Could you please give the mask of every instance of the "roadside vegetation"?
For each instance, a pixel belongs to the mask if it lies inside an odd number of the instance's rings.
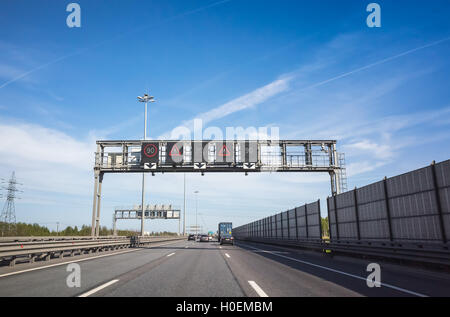
[[[6,237],[11,236],[81,236],[91,236],[91,226],[83,225],[81,228],[69,226],[58,232],[53,230],[48,229],[47,227],[36,224],[17,223],[15,227],[7,224],[3,222],[0,222],[0,236]],[[123,236],[134,236],[141,234],[137,231],[131,230],[118,230],[116,235]],[[113,230],[104,226],[100,228],[100,236],[104,236],[113,235]],[[152,232],[151,235],[154,236],[168,236],[177,235],[177,233],[169,232],[166,231],[162,232]]]
[[[329,224],[328,217],[324,217],[326,218],[321,218],[322,234],[322,238],[325,239],[329,239]]]

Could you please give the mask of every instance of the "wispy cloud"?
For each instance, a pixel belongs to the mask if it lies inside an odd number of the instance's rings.
[[[424,49],[432,47],[441,44],[450,40],[450,37],[447,37],[440,40],[436,41],[411,49],[402,52],[363,66],[354,69],[332,77],[309,84],[303,87],[299,87],[298,89],[292,90],[292,94],[316,88],[327,84],[350,76],[367,70],[373,68],[408,55]],[[327,63],[317,63],[317,62],[310,65],[305,66],[292,73],[298,75],[305,71],[317,70],[324,67],[328,65]],[[326,46],[335,46],[336,40],[334,40]],[[320,54],[323,54],[323,51],[320,51]]]
[[[287,91],[289,88],[289,83],[292,79],[292,77],[288,77],[282,76],[282,78],[276,80],[264,86],[254,90],[251,92],[230,101],[224,104],[203,113],[198,114],[196,117],[190,120],[182,122],[180,126],[186,127],[192,130],[195,119],[201,119],[204,126],[205,125],[212,121],[220,119],[237,112],[245,110],[256,106],[283,92]],[[159,138],[165,139],[170,137],[173,130],[162,134]]]
[[[386,144],[378,144],[369,140],[365,139],[354,143],[346,144],[343,149],[357,150],[355,151],[362,151],[369,155],[373,156],[374,158],[383,159],[383,160],[391,158],[394,154],[393,149],[390,145]]]
[[[379,117],[375,119],[368,119],[358,122],[351,122],[343,123],[334,130],[334,134],[339,134],[341,139],[353,139],[356,137],[362,137],[370,135],[375,135],[380,136],[388,134],[392,134],[400,131],[426,124],[433,124],[436,119],[448,118],[450,115],[450,107],[445,107],[432,111],[420,111],[407,114]],[[331,130],[328,132],[332,133]]]
[[[365,160],[364,161],[360,161],[351,163],[347,165],[347,176],[350,177],[354,177],[354,176],[370,172],[376,170],[376,169],[386,165],[389,162],[385,161],[381,161],[377,162]]]
[[[446,107],[435,111],[427,112],[418,112],[404,115],[388,116],[374,120],[368,120],[358,127],[351,124],[343,124],[338,129],[347,130],[349,134],[343,133],[344,138],[341,141],[341,151],[345,152],[350,161],[348,165],[348,177],[370,172],[389,164],[394,163],[403,155],[402,151],[409,148],[413,148],[415,152],[419,147],[432,144],[438,142],[448,141],[450,137],[449,133],[433,133],[433,135],[424,135],[420,133],[411,133],[411,131],[419,127],[425,130],[435,131],[436,127],[436,120],[439,118],[449,118],[450,114],[450,108]],[[420,156],[417,153],[414,154],[411,158]],[[447,124],[450,125],[450,119]]]
[[[92,161],[92,154],[95,148],[94,145],[87,142],[81,142],[59,131],[32,124],[10,124],[0,123],[0,135],[5,136],[0,139],[0,154],[2,158],[2,163],[7,164],[26,164],[35,165],[44,163],[58,165],[62,164],[73,169],[89,170],[89,162]]]
[[[288,84],[291,78],[285,78],[283,79],[279,79],[269,84],[255,90],[245,95],[235,99],[222,105],[218,107],[201,114],[196,117],[202,119],[205,124],[210,122],[224,117],[236,112],[244,110],[255,106],[261,103],[266,101],[270,98],[278,94],[287,90],[289,86]]]

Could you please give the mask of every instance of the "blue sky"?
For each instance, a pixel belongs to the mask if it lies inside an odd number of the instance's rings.
[[[339,150],[346,153],[350,189],[438,161],[449,159],[450,97],[449,81],[450,61],[450,1],[380,1],[382,28],[368,28],[366,22],[368,1],[273,1],[269,0],[193,1],[78,1],[81,8],[81,28],[67,28],[66,23],[68,1],[41,1],[3,0],[0,5],[0,177],[7,178],[14,169],[25,190],[15,207],[19,221],[47,224],[52,228],[57,221],[69,225],[90,224],[93,183],[93,155],[96,139],[141,139],[143,132],[143,106],[136,101],[136,96],[148,90],[158,101],[149,109],[149,136],[155,138],[166,135],[174,128],[196,118],[208,118],[207,126],[224,127],[280,127],[280,138],[303,139],[337,139]],[[193,190],[199,190],[199,222],[211,231],[219,221],[232,221],[238,225],[320,198],[324,200],[329,193],[328,175],[304,174],[225,175],[188,175],[188,225],[193,223]],[[140,202],[140,175],[106,175],[101,223],[110,227],[113,207]],[[166,175],[148,177],[147,199],[153,203],[172,203],[182,207],[183,190],[182,175]],[[178,230],[177,221],[156,221],[146,224],[149,230]],[[138,222],[122,222],[119,228],[138,228]]]

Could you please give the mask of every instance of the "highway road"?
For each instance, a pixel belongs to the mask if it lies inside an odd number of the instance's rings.
[[[450,296],[450,274],[446,273],[378,262],[381,266],[381,287],[369,288],[366,283],[367,266],[371,261],[340,256],[332,257],[313,252],[245,242],[238,242],[235,246],[225,245],[221,246],[216,242],[175,241],[156,244],[145,248],[123,250],[119,252],[82,257],[66,258],[45,263],[23,264],[12,267],[0,267],[0,296],[168,296],[173,297],[212,296],[216,297],[315,296]],[[79,263],[81,282],[79,287],[67,287],[66,280],[71,272],[67,272],[68,262]]]

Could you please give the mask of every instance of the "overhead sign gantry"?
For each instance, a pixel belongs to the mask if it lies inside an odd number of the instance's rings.
[[[192,173],[231,172],[253,173],[264,172],[324,172],[329,173],[331,181],[331,191],[333,195],[345,190],[344,168],[340,162],[340,154],[336,151],[336,140],[213,140],[209,141],[183,140],[117,140],[115,141],[97,141],[97,149],[94,169],[95,179],[92,223],[92,235],[98,235],[99,225],[102,181],[105,173],[174,173]]]
[[[144,209],[144,215],[145,219],[178,219],[180,222],[180,209],[174,208],[170,205],[153,205],[147,204]],[[117,220],[122,219],[142,219],[142,205],[135,205],[132,207],[116,207],[113,216],[113,231],[114,235],[117,235]]]

